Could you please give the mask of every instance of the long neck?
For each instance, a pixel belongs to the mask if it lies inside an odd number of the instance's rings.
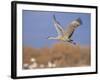
[[[58,37],[50,37],[47,39],[58,39]]]

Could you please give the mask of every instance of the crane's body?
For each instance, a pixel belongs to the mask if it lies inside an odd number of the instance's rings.
[[[53,20],[55,28],[58,34],[58,36],[54,37],[48,37],[48,39],[53,39],[60,40],[66,42],[67,41],[68,42],[72,42],[74,40],[71,40],[71,38],[76,28],[79,27],[82,23],[82,22],[80,18],[78,18],[70,23],[67,28],[67,30],[62,28],[62,27],[58,21],[56,20],[55,16],[53,16]]]

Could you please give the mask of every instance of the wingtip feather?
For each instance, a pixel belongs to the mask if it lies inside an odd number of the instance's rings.
[[[81,24],[83,24],[81,18],[80,17],[75,20],[77,21]]]

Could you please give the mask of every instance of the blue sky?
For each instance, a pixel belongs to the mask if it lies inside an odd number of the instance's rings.
[[[53,15],[55,15],[57,20],[63,27],[64,28],[66,28],[69,23],[74,20],[78,18],[79,16],[81,19],[83,24],[75,30],[74,34],[73,34],[72,38],[74,41],[75,42],[82,45],[90,45],[90,36],[91,26],[90,28],[91,24],[90,26],[91,15],[88,13],[77,13],[61,12],[49,12],[39,11],[23,10],[23,15],[22,19],[23,23],[22,22],[23,26],[23,45],[26,46],[30,46],[38,48],[49,46],[50,46],[55,43],[59,41],[55,40],[48,40],[47,37],[50,36],[55,36],[57,35],[53,22]]]

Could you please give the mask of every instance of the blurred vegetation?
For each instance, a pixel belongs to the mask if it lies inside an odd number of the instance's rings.
[[[57,43],[51,46],[53,47],[50,48],[46,47],[40,48],[36,48],[24,46],[23,49],[23,64],[29,64],[33,63],[29,60],[32,58],[35,58],[38,64],[42,64],[47,65],[48,61],[52,61],[51,62],[56,64],[56,67],[68,67],[83,66],[90,66],[90,55],[91,51],[90,53],[90,47],[88,46],[84,46],[76,44],[78,45],[74,45],[70,43],[60,42],[62,43]],[[46,69],[46,66],[45,67]]]

